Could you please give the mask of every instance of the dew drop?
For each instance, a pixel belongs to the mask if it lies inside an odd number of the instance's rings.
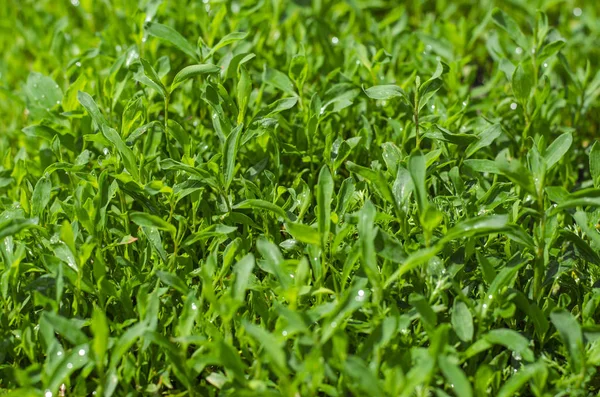
[[[231,8],[232,12],[237,14],[241,10],[241,6],[236,2],[234,2],[231,4]]]
[[[78,0],[71,0],[71,4],[76,7],[80,5],[80,1]]]
[[[209,4],[206,4],[205,6],[205,10],[206,12],[210,12],[211,8]]]
[[[208,4],[209,2],[209,0],[203,0],[201,1],[205,4]]]
[[[483,309],[487,309],[488,305],[487,304],[483,304]]]
[[[463,107],[466,107],[467,105],[466,101],[463,101],[462,104]]]
[[[152,18],[150,18],[152,17],[148,15],[147,17],[146,15],[145,22],[150,22]]]
[[[142,39],[142,41],[144,44],[147,40],[147,36],[145,34]]]
[[[521,47],[517,47],[515,50],[515,51],[517,55],[521,55],[523,53],[523,49]]]
[[[573,10],[573,12],[574,16],[579,17],[582,15],[582,9],[578,7]]]
[[[290,273],[289,276],[292,278],[294,278],[294,275]]]
[[[513,102],[513,103],[510,104],[511,111],[512,110],[516,110],[518,105],[517,104]]]
[[[80,357],[81,356],[83,356],[87,353],[86,352],[84,349],[80,349],[78,353]]]
[[[532,54],[535,54],[536,51],[535,48],[532,48],[531,51]]]
[[[109,149],[105,147],[103,150],[103,154],[106,156],[108,156],[110,153]]]
[[[77,67],[81,67],[82,63],[81,65],[81,62],[77,61],[79,62],[75,62],[77,63],[75,64]]]
[[[336,36],[332,37],[331,41],[333,45],[337,45],[339,42],[339,41],[338,37],[334,37]]]
[[[198,121],[196,120],[192,123],[194,127],[197,127],[198,125]]]
[[[325,107],[321,107],[320,112],[321,115],[324,114],[325,110]]]
[[[61,101],[60,103],[60,100],[57,100],[56,103],[58,105],[60,105]]]
[[[431,105],[431,109],[434,110],[435,109],[435,105]]]
[[[284,337],[288,335],[288,333],[285,329],[283,332],[282,330],[282,334]]]
[[[62,356],[63,352],[62,351],[58,351],[57,354],[57,356],[60,356],[58,357]]]
[[[365,294],[364,290],[359,290],[358,293],[359,296],[363,297]]]
[[[53,395],[53,394],[50,390],[46,390],[44,394],[45,397],[52,397]]]
[[[358,66],[360,64],[360,60],[357,60],[356,63]]]
[[[428,44],[427,46],[426,44],[426,51],[431,51],[432,50],[432,46]]]
[[[381,103],[384,108],[387,104],[387,101],[383,100]]]
[[[548,63],[544,63],[543,66],[545,68],[549,67],[548,66]]]
[[[73,368],[73,364],[69,362],[68,364],[67,362],[67,367],[68,369],[72,369]]]
[[[197,306],[194,302],[193,304],[192,302],[191,309],[195,311],[196,309],[197,311]]]
[[[336,323],[335,321],[331,323],[331,327],[333,328],[337,327],[337,321]]]
[[[490,294],[488,297],[488,299],[492,300],[493,299],[493,295]]]

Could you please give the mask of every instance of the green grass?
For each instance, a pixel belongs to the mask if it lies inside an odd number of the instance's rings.
[[[403,6],[394,1],[178,1],[6,0],[0,3],[0,394],[19,396],[118,396],[157,395],[202,396],[589,396],[600,392],[600,143],[600,8],[591,1],[423,1]]]

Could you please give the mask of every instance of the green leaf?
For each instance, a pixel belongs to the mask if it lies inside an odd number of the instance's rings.
[[[291,283],[291,279],[283,268],[283,258],[281,253],[276,245],[262,237],[257,240],[257,248],[263,257],[265,262],[259,262],[259,266],[264,270],[274,275],[283,289],[287,290]]]
[[[239,112],[238,115],[238,123],[242,123],[244,120],[244,118],[249,101],[252,90],[252,82],[249,74],[244,66],[240,66],[240,73],[239,80],[237,86],[236,94]]]
[[[227,191],[234,177],[235,165],[236,158],[243,126],[241,123],[233,129],[227,137],[223,149],[222,164],[222,168],[224,183],[224,190]]]
[[[255,257],[250,253],[241,258],[233,267],[233,272],[235,275],[235,279],[232,291],[232,297],[239,302],[244,302],[245,298],[246,290],[248,289],[250,276],[251,276],[255,263]]]
[[[224,47],[237,41],[243,40],[248,36],[248,32],[232,32],[223,37],[211,50],[206,56],[205,58],[209,58],[216,52],[220,49]]]
[[[250,208],[255,209],[266,210],[275,214],[279,216],[284,219],[287,219],[287,216],[284,210],[280,207],[272,203],[268,202],[264,200],[256,199],[247,199],[235,205],[232,209],[245,209]]]
[[[542,49],[536,59],[538,64],[544,62],[545,60],[559,52],[565,45],[566,41],[562,39],[559,39],[544,45]]]
[[[507,32],[509,36],[512,40],[526,51],[529,49],[528,41],[515,20],[497,7],[492,12],[492,19],[496,24]]]
[[[108,322],[104,311],[97,306],[94,306],[91,322],[91,330],[94,336],[91,347],[93,352],[96,364],[102,371],[104,367],[105,356],[108,348],[109,336],[110,334]]]
[[[263,75],[263,81],[268,84],[278,89],[291,96],[297,96],[292,82],[287,75],[275,69],[265,67]]]
[[[380,288],[381,284],[379,270],[377,264],[377,260],[374,242],[376,234],[374,227],[374,223],[376,214],[376,210],[373,204],[369,201],[367,201],[359,213],[358,231],[360,239],[360,244],[362,256],[362,264],[369,279],[375,288]]]
[[[37,227],[38,222],[38,218],[27,219],[14,217],[10,217],[4,220],[0,220],[0,239],[3,239],[5,237],[14,235],[22,231],[30,228]]]
[[[89,361],[89,354],[87,354],[89,350],[87,344],[77,346],[68,353],[63,355],[62,358],[55,367],[48,369],[52,371],[49,377],[49,381],[46,385],[46,389],[49,390],[57,395],[59,387],[70,377],[70,375],[86,365]]]
[[[595,141],[590,151],[589,156],[589,165],[591,177],[595,187],[600,187],[600,143],[597,141]]]
[[[546,162],[547,170],[550,170],[555,164],[559,162],[562,158],[568,151],[573,141],[572,133],[568,132],[564,133],[555,140],[550,145],[545,151],[544,158]]]
[[[529,340],[516,331],[509,329],[496,329],[487,333],[484,337],[485,340],[493,344],[501,345],[511,350],[521,356],[523,360],[534,362],[534,353],[529,347]]]
[[[461,238],[486,235],[492,233],[498,233],[507,230],[508,222],[508,217],[504,215],[493,215],[489,216],[485,216],[477,217],[462,221],[448,231],[441,241],[445,241],[444,242]]]
[[[61,89],[52,78],[36,72],[33,72],[29,74],[24,90],[25,94],[27,98],[28,106],[43,109],[50,109],[61,103],[63,94]]]
[[[380,85],[368,88],[364,90],[365,94],[370,98],[378,100],[387,100],[395,97],[399,97],[403,99],[406,103],[410,103],[407,95],[401,87],[394,85]]]
[[[272,363],[278,372],[285,374],[289,372],[286,362],[286,356],[278,339],[261,327],[252,324],[246,320],[242,320],[242,324],[245,331],[253,337],[267,354],[271,363]]]
[[[38,180],[35,186],[32,197],[32,216],[38,216],[44,210],[50,201],[51,197],[52,183],[49,177],[44,176]]]
[[[484,130],[479,134],[479,140],[472,143],[467,147],[466,152],[466,158],[470,157],[476,153],[483,148],[488,147],[502,134],[502,128],[500,124],[492,124]]]
[[[293,238],[299,241],[307,244],[311,244],[320,246],[322,243],[321,235],[318,230],[312,227],[298,223],[290,222],[286,222],[285,225],[287,231],[291,234]]]
[[[79,91],[77,95],[78,100],[83,107],[85,108],[92,119],[95,122],[99,129],[101,129],[105,126],[109,126],[108,125],[107,121],[101,113],[97,105],[91,96],[85,92]]]
[[[147,78],[139,80],[141,82],[149,86],[159,93],[165,98],[169,95],[169,93],[166,88],[163,84],[160,78],[150,63],[144,59],[140,57],[140,61],[143,68],[144,74]]]
[[[331,203],[333,192],[333,179],[328,166],[324,165],[319,174],[317,186],[318,222],[318,229],[321,236],[321,245],[324,249],[329,238],[331,219],[330,221],[331,213]]]
[[[373,374],[371,370],[364,362],[361,358],[351,355],[346,360],[343,365],[344,371],[350,379],[352,379],[359,389],[366,395],[377,397],[380,396],[384,396],[385,394],[381,387],[377,377]]]
[[[460,339],[465,342],[468,342],[472,340],[474,332],[473,320],[472,315],[468,307],[464,302],[459,300],[455,300],[454,303],[452,312],[451,321],[453,328],[459,338]]]
[[[187,295],[189,290],[185,282],[175,274],[164,271],[157,271],[156,274],[159,279],[165,284],[173,288],[182,294]]]
[[[386,180],[385,177],[381,171],[374,171],[369,168],[363,167],[348,161],[346,164],[346,168],[350,171],[355,173],[361,176],[374,185],[375,189],[382,198],[391,204],[395,203],[394,197],[389,185]]]
[[[516,98],[520,103],[524,105],[528,102],[530,94],[533,88],[533,84],[534,80],[533,71],[530,62],[526,61],[519,64],[515,70],[512,76],[512,89],[514,94]]]
[[[111,351],[110,362],[109,368],[113,371],[117,366],[125,353],[127,353],[139,338],[143,336],[148,329],[146,322],[139,322],[128,328],[119,338]],[[107,385],[111,380],[107,378]]]
[[[43,315],[53,327],[55,332],[59,334],[63,337],[70,343],[73,345],[78,345],[87,343],[88,339],[84,332],[80,330],[81,324],[52,312],[44,312]]]
[[[415,188],[415,197],[420,214],[424,213],[428,203],[427,193],[425,184],[427,167],[426,166],[425,157],[421,151],[417,150],[410,155],[408,162],[408,169]]]
[[[182,35],[172,28],[168,26],[157,23],[151,22],[146,26],[145,30],[151,35],[168,42],[173,45],[177,48],[185,53],[195,60],[199,60],[195,49]]]
[[[198,76],[214,74],[220,72],[221,70],[218,66],[211,64],[200,64],[188,66],[179,71],[174,78],[170,90],[171,93],[181,84],[187,80],[194,77]]]
[[[80,91],[78,94],[78,99],[96,123],[104,136],[114,147],[119,153],[122,158],[125,167],[134,178],[134,179],[139,180],[139,172],[135,155],[131,149],[125,145],[118,133],[113,129],[109,127],[107,122],[103,115],[100,112],[95,102],[89,94]]]
[[[441,370],[448,383],[449,383],[452,390],[457,397],[469,397],[473,396],[473,391],[470,382],[465,374],[457,364],[452,361],[452,359],[444,355],[440,355],[438,358],[438,363]]]
[[[176,228],[172,225],[166,221],[157,216],[141,212],[133,212],[129,214],[131,220],[139,226],[146,227],[151,227],[155,228],[159,230],[163,230],[167,231],[173,235],[176,233]]]
[[[542,372],[546,371],[545,365],[541,362],[531,364],[523,367],[508,379],[502,386],[498,392],[497,397],[510,397],[516,395],[519,391],[529,380],[533,378],[538,374]]]
[[[550,317],[551,321],[557,330],[563,343],[567,349],[569,360],[572,370],[576,373],[580,373],[585,363],[585,358],[583,336],[580,324],[571,313],[563,309],[561,309],[551,312]]]

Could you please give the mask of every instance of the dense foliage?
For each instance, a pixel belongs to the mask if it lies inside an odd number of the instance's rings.
[[[595,2],[426,0],[405,5],[385,0],[321,1],[6,0],[0,3],[0,391],[17,396],[102,395],[371,396],[577,396],[596,395],[600,389],[600,144],[595,142],[600,126],[600,9]]]

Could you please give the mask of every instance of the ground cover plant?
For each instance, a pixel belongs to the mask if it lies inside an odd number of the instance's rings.
[[[595,2],[553,1],[426,1],[403,4],[393,1],[90,1],[7,1],[0,3],[0,392],[18,396],[151,395],[234,396],[588,396],[600,392],[600,145],[597,141],[600,123],[600,20]]]

